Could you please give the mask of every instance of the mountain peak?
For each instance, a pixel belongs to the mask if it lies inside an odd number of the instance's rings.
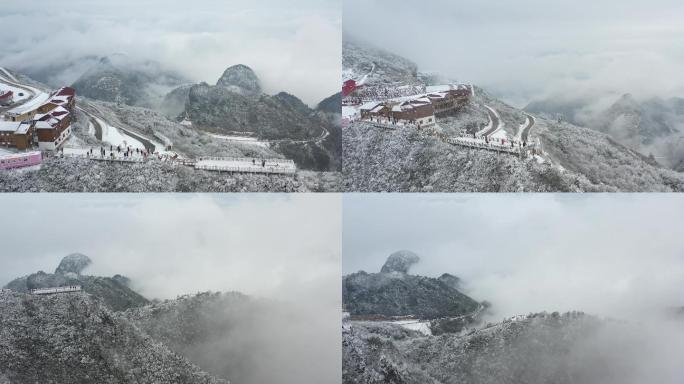
[[[225,87],[236,93],[255,96],[261,94],[261,89],[260,82],[254,71],[248,66],[242,64],[238,64],[227,68],[217,82],[217,86]]]
[[[68,273],[73,273],[79,276],[83,270],[92,263],[91,259],[87,256],[79,253],[73,253],[64,257],[55,271],[55,274],[65,275]]]
[[[626,93],[621,96],[614,104],[614,106],[622,108],[633,109],[635,110],[640,108],[639,102],[636,99],[631,93]]]
[[[420,259],[418,255],[413,252],[406,250],[401,250],[391,254],[381,269],[381,273],[386,273],[397,272],[407,274],[411,266],[417,263]]]

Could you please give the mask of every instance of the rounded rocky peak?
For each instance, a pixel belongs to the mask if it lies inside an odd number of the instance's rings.
[[[73,273],[79,275],[83,269],[84,269],[92,263],[91,259],[87,256],[79,253],[74,253],[64,257],[55,271],[55,274],[60,274],[64,275],[66,274]]]
[[[228,68],[217,82],[217,86],[228,87],[231,91],[245,95],[259,95],[261,92],[261,88],[259,79],[251,68],[242,64],[238,64]]]
[[[401,250],[391,254],[381,269],[381,273],[388,273],[397,272],[406,274],[409,270],[412,265],[416,264],[420,260],[419,256],[415,253],[410,251],[405,250]]]

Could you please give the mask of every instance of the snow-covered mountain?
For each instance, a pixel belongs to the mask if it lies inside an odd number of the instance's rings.
[[[262,91],[259,79],[251,68],[243,64],[239,64],[227,68],[217,82],[217,85],[228,89],[232,92],[240,94],[244,96],[257,96],[261,95]]]
[[[211,376],[167,347],[151,338],[119,313],[114,312],[94,295],[86,293],[74,293],[39,296],[13,291],[2,291],[0,297],[0,382],[16,384],[50,383],[59,384],[86,383],[110,383],[114,384],[133,383],[147,384],[176,382],[180,383],[225,384],[229,381]]]
[[[155,108],[161,103],[163,98],[168,92],[182,84],[186,84],[190,81],[178,74],[163,68],[161,64],[153,61],[138,62],[125,55],[111,55],[101,59],[78,78],[72,85],[80,95],[99,100],[119,103],[136,106]]]
[[[374,74],[366,78],[368,84],[378,84],[393,83],[412,84],[419,83],[418,74],[418,68],[416,64],[407,59],[378,47],[370,45],[367,42],[359,40],[351,36],[344,35],[343,40],[343,54],[342,58],[343,76],[343,80],[352,79],[356,80],[361,79],[368,73]]]
[[[185,108],[187,115],[194,127],[219,133],[244,132],[252,133],[263,139],[280,139],[303,140],[314,138],[324,133],[329,127],[328,122],[320,119],[313,111],[294,95],[282,92],[272,96],[261,93],[258,78],[248,66],[236,65],[227,69],[214,86],[203,83],[195,85],[189,89],[188,98]]]
[[[631,191],[684,191],[684,174],[664,168],[651,158],[621,143],[606,133],[557,120],[555,115],[533,114],[534,122],[528,133],[528,143],[539,143],[536,156],[521,157],[477,148],[449,144],[445,139],[464,134],[471,137],[479,130],[491,123],[488,108],[496,111],[501,124],[498,133],[508,141],[519,139],[524,126],[530,121],[524,111],[513,107],[491,96],[484,90],[474,86],[474,93],[458,112],[446,117],[438,117],[435,132],[418,131],[414,128],[401,126],[384,129],[357,118],[343,130],[342,144],[344,153],[343,174],[344,191],[380,191],[492,192]],[[343,44],[343,72],[356,80],[362,79],[366,84],[403,85],[429,81],[434,77],[417,76],[417,70],[409,62],[354,39]],[[384,70],[372,69],[373,63]]]
[[[599,319],[576,312],[561,314],[538,313],[519,317],[468,331],[464,334],[448,333],[438,336],[427,336],[399,325],[377,322],[348,322],[343,325],[343,383],[397,383],[406,384],[439,383],[449,384],[464,383],[482,384],[486,383],[535,384],[549,383],[568,384],[583,382],[618,382],[609,380],[615,377],[626,377],[634,369],[626,368],[625,372],[603,373],[600,364],[609,362],[610,358],[602,355],[595,350],[587,350],[587,359],[577,355],[598,333],[603,324]],[[609,369],[615,369],[620,366],[613,362]]]
[[[624,94],[606,107],[600,107],[601,103],[597,100],[592,98],[578,98],[567,100],[562,99],[534,101],[524,108],[528,111],[561,117],[571,123],[593,129],[605,133],[618,142],[647,156],[653,156],[656,161],[664,166],[680,171],[684,171],[684,99],[678,98],[663,99],[659,98],[652,98],[640,99],[630,94]]]
[[[180,87],[167,94],[160,108],[167,116],[190,121],[193,129],[221,134],[234,134],[251,135],[271,142],[271,148],[295,161],[299,167],[321,171],[338,171],[341,166],[341,144],[339,118],[340,105],[338,103],[337,114],[330,112],[336,99],[330,98],[321,103],[327,110],[313,110],[295,96],[285,92],[281,92],[275,95],[268,95],[262,92],[259,79],[252,69],[245,65],[239,64],[227,68],[214,86],[204,83]]]
[[[218,384],[227,382],[204,372],[198,367],[141,331],[122,311],[147,306],[150,302],[129,287],[130,280],[120,275],[109,277],[92,276],[81,274],[92,262],[90,258],[80,253],[65,256],[53,274],[40,272],[16,279],[7,284],[0,295],[0,382],[22,384],[41,382],[58,384],[77,383],[146,383],[175,382]],[[81,285],[81,291],[39,295],[29,293],[29,289],[62,287]]]
[[[573,384],[583,383],[638,384],[648,382],[678,383],[683,371],[677,357],[684,332],[681,307],[674,307],[619,319],[601,318],[578,311],[564,312],[541,312],[499,317],[497,307],[485,301],[480,304],[457,291],[461,284],[456,276],[445,274],[436,279],[408,274],[410,267],[418,261],[415,254],[404,251],[390,257],[379,274],[356,273],[343,277],[344,312],[342,316],[342,383],[412,384],[433,383],[447,384],[476,383],[542,384],[547,383]]]
[[[4,288],[19,292],[25,293],[32,289],[56,287],[72,285],[80,285],[84,291],[100,300],[104,306],[114,311],[119,311],[148,304],[148,300],[130,288],[126,277],[118,275],[112,277],[90,276],[81,274],[84,268],[91,264],[91,260],[87,256],[80,254],[72,254],[64,257],[54,273],[46,273],[42,271],[18,278],[8,283]]]
[[[373,317],[383,317],[412,316],[420,319],[429,320],[447,317],[456,317],[469,314],[477,310],[480,306],[476,301],[461,292],[456,288],[454,282],[459,278],[446,274],[439,278],[412,275],[408,273],[410,266],[418,262],[420,257],[409,251],[398,251],[389,256],[380,273],[367,273],[363,271],[344,276],[342,281],[343,303],[346,309],[352,316]]]
[[[336,326],[318,318],[321,308],[311,307],[311,303],[300,303],[298,296],[287,302],[252,297],[236,292],[205,292],[163,300],[147,300],[129,287],[142,284],[146,281],[132,281],[118,274],[111,278],[84,275],[92,261],[85,255],[73,254],[64,258],[54,274],[39,273],[14,280],[0,292],[0,383],[24,384],[45,383],[61,384],[84,383],[128,384],[187,383],[216,384],[229,382],[247,384],[271,383],[334,382],[339,379],[339,345],[321,343]],[[54,288],[81,284],[82,290],[48,294],[29,293],[26,288]],[[329,306],[327,320],[335,309]],[[318,367],[312,368],[310,363],[315,359]],[[139,302],[131,302],[131,297],[137,297]]]

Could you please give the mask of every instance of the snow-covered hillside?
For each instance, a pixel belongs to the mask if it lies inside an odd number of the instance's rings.
[[[342,142],[344,156],[343,173],[344,191],[520,192],[525,191],[559,192],[564,191],[684,191],[684,174],[665,169],[640,153],[624,146],[603,133],[557,121],[548,115],[530,115],[488,95],[485,90],[475,87],[468,101],[455,112],[437,118],[434,128],[422,130],[400,124],[374,123],[360,117],[359,106],[345,106],[343,115],[346,119]],[[367,78],[366,83],[383,83],[385,87],[394,88],[416,83],[420,78],[409,75],[415,71],[408,61],[356,41],[345,41],[343,53],[343,71],[358,77],[369,64],[388,67],[385,71],[374,70]],[[523,147],[523,140],[527,150],[503,152],[491,150],[498,146]],[[400,102],[407,98],[394,98],[389,102]],[[421,84],[429,92],[428,84]],[[515,156],[519,152],[526,156]]]

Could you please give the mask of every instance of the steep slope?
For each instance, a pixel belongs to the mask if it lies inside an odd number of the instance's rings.
[[[20,384],[47,383],[61,384],[84,383],[200,383],[215,384],[228,382],[212,377],[159,343],[155,342],[125,319],[110,311],[105,305],[87,293],[60,294],[49,296],[36,296],[3,290],[0,295],[0,381]]]
[[[419,260],[418,256],[409,251],[401,251],[391,254],[380,273],[367,273],[363,271],[351,274],[343,277],[343,303],[347,311],[353,316],[381,316],[385,317],[400,316],[414,316],[425,319],[460,316],[476,311],[480,306],[477,302],[457,290],[450,281],[408,274],[409,267]]]
[[[359,120],[352,121],[342,132],[343,169],[342,174],[345,192],[375,192],[388,191],[411,192],[526,192],[638,191],[659,192],[684,190],[684,174],[663,169],[656,161],[629,147],[607,134],[557,121],[554,116],[540,114],[534,116],[535,123],[528,133],[529,142],[541,144],[541,156],[521,158],[511,154],[502,154],[481,149],[448,144],[443,138],[475,133],[488,124],[488,107],[495,109],[509,139],[514,137],[527,118],[523,111],[509,106],[475,87],[475,93],[459,111],[448,117],[438,117],[435,132],[419,132],[414,128],[398,127],[384,128]],[[385,57],[385,53],[350,42],[348,49],[343,50],[343,66],[346,73],[355,73],[361,64]],[[374,72],[367,78],[387,83],[395,81],[402,85],[415,83],[411,76],[382,74]],[[671,140],[666,147],[673,164],[684,164],[684,156],[680,157]],[[403,61],[392,57],[398,64]]]
[[[128,279],[119,275],[112,277],[101,277],[81,275],[82,270],[92,263],[87,256],[80,254],[72,254],[64,257],[53,274],[49,274],[42,271],[16,279],[7,284],[4,288],[19,292],[26,293],[31,289],[57,287],[71,285],[81,285],[84,291],[101,300],[110,310],[119,311],[148,304],[148,300],[130,288]]]
[[[41,168],[35,171],[20,171],[0,172],[0,191],[7,192],[199,192],[305,192],[340,191],[340,178],[338,173],[298,171],[294,177],[288,176],[252,174],[229,174],[198,170],[165,162],[154,162],[130,164],[107,163],[95,162],[85,159],[51,157],[43,160]]]
[[[272,148],[288,158],[293,159],[298,166],[305,169],[310,169],[318,171],[333,171],[337,172],[341,171],[342,166],[341,125],[341,94],[339,93],[325,99],[319,103],[316,109],[316,113],[319,117],[327,122],[327,135],[322,139],[318,139],[314,141],[298,142],[294,142],[285,140],[273,143]]]
[[[460,383],[486,383],[535,384],[548,383],[567,384],[585,382],[618,382],[609,380],[615,377],[624,377],[624,372],[597,372],[609,358],[588,350],[591,359],[576,355],[583,344],[588,343],[602,325],[598,319],[574,312],[562,315],[541,313],[471,331],[467,335],[447,334],[436,337],[426,337],[419,333],[393,325],[365,322],[351,322],[343,326],[343,383],[439,383],[443,384]]]
[[[194,86],[190,89],[186,106],[186,111],[194,126],[218,133],[245,132],[255,134],[262,139],[283,139],[302,140],[314,138],[322,134],[329,124],[320,118],[297,98],[284,92],[274,96],[262,95],[257,98],[236,93],[227,88],[220,86],[211,86],[203,83]]]
[[[317,111],[330,114],[337,114],[337,115],[341,114],[341,110],[342,94],[339,92],[335,94],[326,98],[319,103],[316,108]]]
[[[343,39],[342,56],[343,78],[348,79],[360,80],[366,74],[372,72],[372,76],[368,76],[366,80],[368,84],[389,84],[393,83],[412,84],[419,83],[417,65],[411,61],[349,35],[344,34]]]
[[[72,86],[77,90],[77,94],[98,100],[121,103],[131,105],[150,107],[155,107],[160,104],[164,95],[174,88],[189,81],[178,74],[163,69],[159,63],[151,61],[138,62],[124,55],[112,55],[101,59],[98,64],[92,67],[74,82]]]
[[[165,95],[159,106],[159,111],[165,116],[170,119],[175,120],[181,117],[185,117],[185,110],[190,91],[194,84],[186,84],[174,89]]]
[[[246,65],[236,65],[227,69],[215,86],[203,83],[188,88],[178,88],[168,95],[163,107],[176,116],[187,117],[192,123],[193,129],[222,134],[252,135],[264,140],[270,141],[270,148],[290,159],[294,160],[298,167],[318,171],[339,171],[341,167],[341,143],[340,116],[341,104],[334,105],[337,100],[334,96],[327,99],[321,104],[325,109],[311,109],[297,97],[283,91],[273,96],[262,93],[257,75]],[[178,110],[179,101],[187,96],[183,111]]]
[[[123,315],[147,334],[210,373],[235,383],[248,384],[273,383],[289,384],[335,382],[336,378],[330,377],[330,371],[336,372],[339,365],[339,352],[321,340],[312,340],[312,335],[320,335],[321,320],[310,317],[315,315],[294,305],[254,298],[234,293],[203,293],[185,296],[128,311]],[[334,357],[329,357],[329,351],[335,351]],[[325,328],[334,329],[326,323]]]
[[[630,94],[624,94],[606,107],[601,109],[602,104],[600,100],[589,98],[546,100],[534,101],[524,108],[528,111],[553,116],[562,116],[564,120],[576,125],[587,127],[606,134],[619,143],[645,155],[652,154],[660,164],[679,171],[683,170],[682,165],[684,161],[684,143],[681,139],[684,134],[684,99],[678,98],[663,99],[659,98],[639,99]]]

